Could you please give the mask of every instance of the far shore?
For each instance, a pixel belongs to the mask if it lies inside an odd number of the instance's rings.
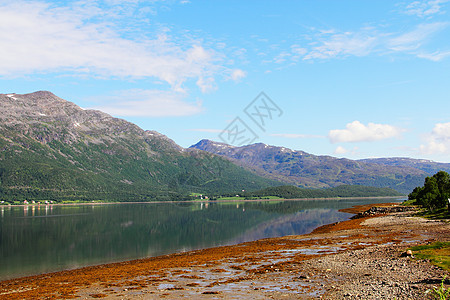
[[[173,203],[217,203],[224,202],[222,203],[233,202],[259,202],[282,201],[299,201],[322,200],[329,200],[370,199],[399,199],[399,201],[406,200],[406,196],[376,196],[372,197],[342,197],[320,198],[305,198],[283,199],[238,199],[212,200],[208,199],[184,200],[170,201],[172,200],[164,201],[149,201],[115,202],[85,202],[63,203],[51,203],[47,204],[43,203],[15,204],[0,204],[0,207],[13,207],[52,206],[65,206],[88,205],[100,205],[123,204],[150,204]]]

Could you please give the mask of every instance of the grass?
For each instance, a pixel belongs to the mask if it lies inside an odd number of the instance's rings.
[[[428,219],[441,220],[450,219],[450,214],[447,208],[448,207],[444,207],[433,211],[426,210],[418,212],[417,215],[418,216],[423,217]]]
[[[403,203],[402,201],[402,205],[416,205],[416,200],[414,199],[410,200],[405,200]]]
[[[216,199],[218,200],[242,200],[246,198],[242,197],[238,197],[235,196],[231,197],[220,197]]]
[[[445,275],[444,277],[439,288],[434,287],[432,290],[427,290],[426,294],[427,293],[431,292],[434,299],[442,300],[446,300],[450,298],[450,288],[445,288],[444,284],[446,277]]]
[[[418,259],[430,260],[431,263],[447,271],[450,271],[450,242],[437,242],[427,245],[421,245],[409,248]]]

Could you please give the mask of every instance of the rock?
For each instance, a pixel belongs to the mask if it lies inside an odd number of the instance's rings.
[[[410,257],[414,258],[413,254],[411,250],[407,250],[407,251],[402,253],[400,256],[403,257]],[[402,265],[405,266],[405,264]]]
[[[401,212],[413,211],[417,210],[417,208],[412,206],[395,206],[391,207],[373,207],[366,211],[360,213],[350,218],[352,219],[356,219],[364,217],[390,213]]]

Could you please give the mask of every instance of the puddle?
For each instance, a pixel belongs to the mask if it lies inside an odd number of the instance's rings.
[[[164,284],[159,284],[157,288],[159,290],[173,289],[175,286],[172,284],[162,283]]]
[[[402,242],[405,243],[412,243],[421,242],[421,240],[406,240],[402,239]]]
[[[308,241],[317,240],[321,240],[324,238],[320,237],[311,237],[313,238],[309,238],[295,239],[292,240],[296,241]]]
[[[291,254],[289,255],[297,254],[312,255],[316,255],[320,254],[321,251],[323,251],[323,249],[316,249],[305,248],[301,249],[296,249],[284,250],[278,251],[285,254]]]
[[[320,246],[317,248],[306,248],[294,249],[275,251],[286,255],[302,254],[305,255],[318,255],[326,253],[336,253],[344,249],[340,247]]]

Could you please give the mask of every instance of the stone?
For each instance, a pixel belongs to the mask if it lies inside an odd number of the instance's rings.
[[[401,256],[402,257],[413,257],[413,254],[411,250],[407,250],[407,251],[402,253]]]

